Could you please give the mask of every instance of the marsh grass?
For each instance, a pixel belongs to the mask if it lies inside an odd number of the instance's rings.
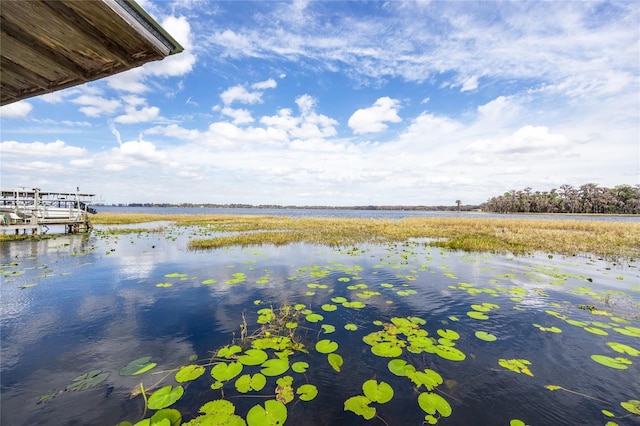
[[[588,220],[519,219],[505,218],[461,217],[432,218],[414,217],[396,220],[347,218],[294,218],[281,216],[237,215],[166,215],[100,213],[91,221],[95,224],[127,224],[171,220],[177,225],[197,225],[212,233],[223,232],[232,234],[192,240],[188,243],[191,250],[266,244],[283,245],[299,242],[333,246],[346,246],[369,243],[399,242],[414,238],[430,240],[426,244],[447,249],[477,252],[508,253],[521,254],[539,252],[569,255],[590,254],[611,258],[638,258],[640,254],[640,223]]]

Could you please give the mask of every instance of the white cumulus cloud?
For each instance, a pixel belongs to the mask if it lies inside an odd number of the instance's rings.
[[[355,134],[371,133],[383,131],[389,126],[385,123],[395,123],[403,121],[398,115],[398,111],[400,107],[399,101],[388,97],[381,97],[370,107],[362,109],[358,109],[348,120],[348,126],[352,129]]]
[[[5,118],[10,118],[19,119],[26,118],[32,110],[33,106],[29,102],[23,101],[19,101],[17,102],[0,107],[0,117]]]

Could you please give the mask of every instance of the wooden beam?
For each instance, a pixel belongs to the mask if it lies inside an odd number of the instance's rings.
[[[109,50],[122,65],[129,66],[132,64],[132,60],[127,51],[120,45],[116,43],[99,30],[98,30],[94,24],[80,15],[74,10],[61,1],[47,1],[43,3],[62,19],[71,22],[75,24],[74,28],[81,31],[85,35],[91,39],[95,40]]]
[[[50,88],[51,81],[44,77],[29,69],[18,64],[3,56],[2,56],[0,60],[0,66],[3,73],[9,72],[18,75],[23,79],[40,89],[46,90]]]
[[[54,51],[34,37],[30,34],[24,31],[16,25],[0,16],[0,26],[4,35],[12,38],[18,43],[22,44],[25,49],[31,49],[59,66],[72,75],[83,81],[88,80],[84,70],[78,65],[66,57]]]

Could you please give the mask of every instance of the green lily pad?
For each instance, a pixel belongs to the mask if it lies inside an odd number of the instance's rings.
[[[378,383],[377,381],[372,379],[364,382],[362,387],[364,394],[370,401],[380,403],[385,403],[389,401],[393,398],[394,392],[392,387],[387,383],[382,381]]]
[[[490,333],[482,331],[476,331],[475,334],[476,337],[481,340],[490,342],[493,341],[497,340],[496,336]]]
[[[605,331],[599,328],[593,327],[583,327],[584,330],[589,332],[593,334],[605,336],[609,334]]]
[[[296,392],[299,396],[300,400],[305,401],[310,401],[316,398],[318,391],[316,386],[311,384],[304,384],[299,387]]]
[[[127,376],[138,375],[150,370],[158,364],[150,362],[151,356],[142,357],[130,362],[124,367],[121,369],[119,374],[122,376]]]
[[[277,379],[276,382],[276,400],[286,404],[294,400],[294,393],[292,385],[293,381],[293,377],[289,376],[285,376]]]
[[[328,339],[324,339],[319,341],[318,341],[315,346],[316,351],[320,353],[326,354],[334,352],[338,349],[338,343],[335,342]]]
[[[261,349],[248,349],[244,354],[238,357],[238,362],[242,363],[243,365],[250,366],[260,365],[268,359],[268,353]]]
[[[611,368],[624,370],[623,369],[628,369],[627,362],[621,362],[621,358],[613,358],[608,356],[602,355],[592,355],[591,358],[594,361],[598,363]],[[630,360],[625,360],[628,361]]]
[[[303,373],[309,368],[309,364],[306,362],[300,361],[292,364],[291,367],[292,370],[297,373]]]
[[[287,408],[282,402],[275,400],[266,400],[263,408],[263,406],[259,404],[252,407],[247,414],[247,422],[248,426],[279,426],[284,424],[287,418]]]
[[[479,320],[486,320],[490,317],[485,314],[481,312],[477,311],[471,311],[467,312],[467,314],[468,317]]]
[[[363,302],[359,301],[349,301],[341,303],[343,304],[341,305],[346,308],[361,309],[366,307],[366,306]]]
[[[241,373],[243,369],[243,364],[239,362],[234,362],[226,363],[222,362],[213,366],[211,370],[211,374],[214,379],[221,382],[228,381],[232,379]]]
[[[628,400],[630,401],[621,402],[620,405],[628,411],[635,414],[640,415],[640,400]]]
[[[184,390],[182,386],[178,386],[174,387],[170,385],[161,388],[156,391],[149,397],[148,402],[148,406],[150,409],[157,410],[168,407],[173,404],[184,395]]]
[[[263,374],[257,373],[253,375],[247,374],[242,375],[235,381],[235,386],[238,391],[242,393],[246,393],[252,390],[259,391],[263,389],[266,384],[266,378]]]
[[[425,371],[420,371],[408,372],[407,377],[418,387],[424,385],[429,391],[443,383],[443,379],[441,375],[435,371],[428,369],[423,370]]]
[[[234,404],[227,400],[220,399],[207,402],[200,408],[199,412],[206,414],[225,414],[229,415],[234,414],[235,410]]]
[[[376,355],[381,357],[385,357],[394,358],[400,356],[402,353],[402,347],[398,345],[398,342],[382,342],[380,343],[376,343],[371,346],[371,352]]]
[[[357,325],[352,323],[347,323],[349,324],[345,324],[344,329],[350,331],[356,331],[358,329]]]
[[[627,336],[634,337],[640,337],[640,328],[636,327],[628,326],[623,328],[615,327],[614,330],[619,333]]]
[[[263,369],[260,372],[266,376],[278,376],[284,373],[289,369],[290,365],[288,359],[269,359],[262,364]]]
[[[442,345],[436,345],[435,348],[435,353],[439,356],[445,359],[453,361],[462,361],[467,358],[464,353],[458,349],[454,347]]]
[[[612,349],[617,352],[630,355],[633,356],[639,356],[640,354],[640,350],[625,344],[613,342],[607,342],[607,345]]]
[[[337,306],[333,304],[323,304],[321,307],[321,309],[327,312],[331,312],[337,310]]]
[[[437,332],[441,337],[450,340],[456,340],[460,338],[460,335],[456,331],[447,329],[447,330],[438,329]]]
[[[388,368],[390,372],[398,376],[404,377],[416,371],[415,366],[408,364],[405,360],[399,359],[394,359],[388,362]]]
[[[498,364],[503,367],[517,373],[522,373],[533,377],[533,374],[528,367],[532,363],[525,359],[499,359]]]
[[[418,403],[422,410],[431,415],[433,415],[437,413],[443,417],[448,417],[451,415],[452,411],[450,404],[441,396],[439,394],[426,392],[420,394],[418,398]]]
[[[150,420],[150,424],[153,425],[179,426],[181,422],[182,418],[181,412],[175,409],[170,409],[166,408],[158,411],[154,413]]]
[[[344,406],[344,411],[350,411],[354,413],[363,417],[364,419],[369,420],[376,416],[376,409],[370,406],[371,402],[366,396],[361,395],[357,395],[349,398],[345,401]]]
[[[66,390],[73,391],[80,391],[88,389],[96,386],[105,381],[109,376],[111,372],[99,370],[92,370],[92,371],[82,374],[72,379],[72,383],[68,386],[67,386]]]
[[[321,327],[323,330],[325,334],[327,334],[335,332],[335,326],[328,324],[323,324]]]
[[[323,320],[325,318],[321,315],[316,313],[311,313],[306,316],[305,319],[309,322],[315,323]]]
[[[219,351],[218,349],[217,357],[224,358],[230,358],[237,353],[241,352],[242,348],[238,345],[230,345],[232,346],[228,346],[222,347]]]
[[[329,353],[328,356],[328,362],[333,369],[337,372],[339,373],[341,371],[341,367],[343,364],[343,359],[341,355],[334,353]]]
[[[205,368],[203,366],[195,365],[188,365],[183,367],[176,373],[175,377],[176,381],[180,383],[188,382],[196,379],[201,376],[205,372]]]

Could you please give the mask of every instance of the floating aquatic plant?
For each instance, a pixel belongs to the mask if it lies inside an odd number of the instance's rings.
[[[175,375],[175,380],[179,383],[183,383],[195,380],[204,374],[205,370],[204,366],[197,365],[191,364],[193,365],[189,365],[181,367],[179,371]]]
[[[157,390],[149,397],[148,402],[148,407],[151,409],[157,410],[171,406],[173,404],[183,396],[184,392],[184,388],[181,386],[174,386],[169,385],[161,388]]]
[[[619,357],[613,358],[608,356],[595,354],[596,355],[591,355],[591,359],[596,362],[603,365],[614,369],[618,369],[623,370],[628,369],[628,365],[633,362],[623,357]]]
[[[277,400],[266,400],[263,406],[259,404],[252,407],[247,414],[247,422],[248,426],[278,426],[284,424],[288,415],[286,406],[281,402]]]
[[[499,359],[498,364],[503,367],[511,371],[528,375],[533,377],[533,373],[530,370],[528,366],[531,365],[531,362],[525,359]]]
[[[426,412],[425,421],[432,425],[438,422],[439,417],[448,417],[452,414],[452,409],[449,403],[443,397],[436,393],[425,392],[420,394],[418,397],[418,404],[422,410]]]
[[[124,367],[120,370],[119,374],[122,376],[128,376],[139,375],[150,370],[154,368],[158,364],[150,362],[151,358],[150,356],[139,358],[130,362]]]

